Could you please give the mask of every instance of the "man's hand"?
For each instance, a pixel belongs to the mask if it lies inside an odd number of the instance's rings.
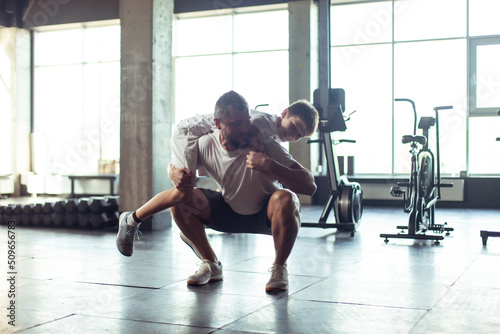
[[[273,161],[267,154],[260,152],[251,151],[246,155],[246,160],[247,168],[253,169],[262,172],[270,172],[271,166],[273,162]]]
[[[188,169],[184,167],[180,168],[175,168],[170,163],[169,168],[169,177],[173,183],[176,188],[182,191],[186,191],[194,189],[194,184],[196,179],[195,175]]]
[[[250,168],[265,173],[274,177],[284,186],[290,190],[298,194],[313,195],[317,188],[312,173],[297,162],[293,163],[289,168],[275,161],[265,153],[250,151],[246,157],[247,168]]]

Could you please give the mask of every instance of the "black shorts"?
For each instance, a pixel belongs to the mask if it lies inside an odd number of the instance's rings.
[[[217,231],[232,233],[245,233],[266,234],[271,235],[271,226],[270,222],[267,218],[267,205],[257,213],[250,215],[242,215],[234,211],[224,200],[221,193],[209,189],[199,188],[205,195],[208,200],[211,212],[211,219],[209,222],[205,222],[206,226]]]

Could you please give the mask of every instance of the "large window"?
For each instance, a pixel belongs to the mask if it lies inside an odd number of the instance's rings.
[[[440,133],[441,171],[445,174],[455,176],[465,170],[472,174],[500,174],[500,146],[494,139],[500,135],[500,117],[496,116],[496,110],[500,109],[500,69],[498,61],[500,54],[500,25],[494,15],[500,11],[500,2],[492,0],[408,0],[404,1],[384,1],[337,5],[332,6],[332,86],[345,88],[347,111],[358,110],[348,124],[348,131],[344,136],[355,139],[357,143],[338,148],[337,153],[344,155],[354,155],[356,159],[356,173],[367,174],[394,174],[409,173],[408,147],[400,142],[401,135],[412,133],[413,115],[409,104],[393,103],[393,98],[409,98],[415,101],[419,116],[434,116],[433,106],[453,105],[453,111],[442,111],[439,116]],[[435,129],[431,128],[431,149],[435,142]],[[473,115],[490,116],[478,119]]]
[[[34,106],[34,153],[34,168],[37,173],[86,174],[97,173],[99,162],[105,160],[119,160],[120,66],[120,25],[111,26],[87,27],[54,31],[43,31],[35,33]]]
[[[260,104],[269,104],[265,111],[273,113],[281,112],[288,104],[288,10],[271,6],[268,10],[253,12],[249,9],[241,9],[230,11],[218,11],[202,17],[193,17],[177,16],[175,23],[175,99],[176,121],[198,114],[213,113],[215,103],[219,96],[229,90],[234,89],[246,98],[252,108]]]

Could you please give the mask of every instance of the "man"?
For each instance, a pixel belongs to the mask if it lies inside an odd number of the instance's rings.
[[[170,209],[175,221],[180,229],[182,238],[203,261],[196,273],[188,277],[188,285],[200,285],[223,279],[222,266],[208,241],[205,227],[225,232],[238,233],[254,233],[271,234],[274,240],[275,256],[270,279],[266,286],[266,291],[283,291],[288,289],[288,276],[286,262],[292,250],[300,226],[299,203],[296,193],[311,195],[317,190],[312,174],[292,158],[278,142],[273,140],[265,142],[265,152],[259,152],[249,146],[252,134],[248,104],[245,99],[233,90],[221,96],[215,105],[214,120],[216,129],[211,133],[200,138],[198,142],[198,167],[204,167],[207,173],[218,185],[220,192],[195,188],[192,199]],[[175,169],[169,174],[176,187],[182,186],[183,182],[190,182],[188,175]],[[287,189],[281,189],[283,184]]]

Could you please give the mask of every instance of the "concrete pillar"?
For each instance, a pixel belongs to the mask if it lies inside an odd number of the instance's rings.
[[[12,174],[14,188],[12,196],[20,196],[21,192],[19,180],[19,175],[30,170],[30,81],[30,32],[24,29],[0,27],[0,42],[3,55],[2,61],[3,71],[1,75],[3,81],[0,104],[1,121],[6,121],[0,137],[4,146],[0,150],[3,164],[9,164],[3,166],[0,174]]]
[[[121,93],[120,168],[120,211],[133,211],[159,192],[172,188],[172,184],[168,178],[167,167],[170,160],[170,143],[172,124],[174,115],[173,102],[172,32],[173,14],[173,0],[149,0],[145,1],[127,0],[120,0],[121,40]],[[153,216],[151,223],[145,222],[140,229],[161,229],[171,226],[171,218],[168,210]]]
[[[15,174],[17,178],[22,173],[31,171],[31,140],[30,136],[31,130],[31,88],[31,35],[30,31],[23,29],[17,29],[16,36],[16,62],[15,66],[16,86],[16,106],[15,110],[12,114],[15,119],[16,136],[15,147]],[[16,177],[15,188],[15,196],[22,196],[21,185]]]
[[[288,2],[289,14],[289,79],[289,98],[291,103],[299,99],[306,99],[312,102],[312,93],[317,87],[317,54],[316,50],[317,42],[317,8],[313,0],[299,0]],[[311,169],[311,145],[304,139],[294,143],[290,143],[289,150],[293,157],[306,168]],[[312,196],[300,196],[301,203],[306,204],[312,204]]]

